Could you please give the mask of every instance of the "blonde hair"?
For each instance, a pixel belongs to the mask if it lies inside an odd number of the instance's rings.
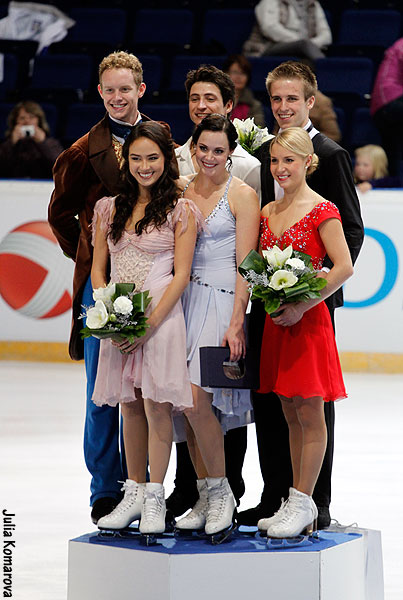
[[[384,150],[381,146],[377,145],[370,144],[362,147],[357,148],[355,151],[355,155],[356,159],[365,156],[369,158],[371,162],[374,172],[373,179],[377,179],[388,176],[388,161],[387,156]]]
[[[104,72],[110,69],[121,69],[123,68],[128,69],[132,72],[135,84],[139,87],[143,80],[143,74],[142,65],[138,58],[133,54],[122,51],[115,51],[104,58],[99,65],[99,83],[102,85],[101,79]]]
[[[310,154],[312,157],[311,163],[307,170],[307,175],[309,175],[317,169],[319,162],[319,158],[314,152],[313,145],[308,133],[303,129],[299,127],[289,127],[276,135],[272,140],[270,146],[270,151],[274,143],[277,143],[284,148],[304,158],[308,158]]]
[[[306,64],[294,61],[287,61],[282,63],[270,72],[268,74],[266,80],[266,88],[270,97],[271,95],[271,84],[276,81],[286,79],[288,80],[297,79],[303,82],[304,97],[306,100],[315,95],[318,89],[317,80],[315,75],[310,67]]]

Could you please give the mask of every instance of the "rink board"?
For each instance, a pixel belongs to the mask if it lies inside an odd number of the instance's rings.
[[[368,546],[369,535],[321,531],[316,543],[296,548],[268,549],[266,541],[258,536],[234,535],[230,542],[215,547],[205,540],[179,540],[169,536],[157,539],[157,545],[149,547],[142,546],[139,539],[100,538],[96,532],[69,541],[68,600],[87,600],[92,597],[101,600],[134,600],[147,598],[151,600],[222,600],[227,598],[243,600],[254,594],[258,599],[278,600],[383,600],[383,583],[380,536]],[[376,558],[370,557],[374,547]]]

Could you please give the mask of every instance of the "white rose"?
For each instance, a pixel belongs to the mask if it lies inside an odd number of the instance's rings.
[[[108,285],[103,287],[97,288],[93,290],[93,297],[94,301],[100,300],[104,302],[110,302],[111,298],[115,293],[115,289],[116,287],[114,283],[109,283]]]
[[[285,265],[289,265],[290,266],[294,269],[296,270],[300,270],[300,271],[305,269],[305,264],[301,259],[297,258],[289,258],[285,263]]]
[[[91,329],[99,329],[103,327],[108,321],[108,312],[105,305],[101,300],[97,300],[94,307],[88,308],[86,316],[86,325]]]
[[[284,270],[280,269],[274,273],[270,280],[269,287],[276,290],[280,290],[284,288],[292,287],[299,279],[291,272]]]
[[[133,309],[133,305],[131,300],[125,296],[119,296],[113,303],[113,308],[115,312],[120,314],[127,315],[131,314]]]
[[[283,267],[284,263],[291,257],[292,251],[292,246],[290,245],[283,251],[275,245],[274,247],[268,250],[263,250],[262,253],[264,257],[267,261],[271,267]]]

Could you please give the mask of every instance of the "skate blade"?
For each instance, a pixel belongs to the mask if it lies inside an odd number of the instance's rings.
[[[203,529],[182,529],[175,527],[173,533],[174,533],[174,537],[179,539],[186,540],[190,540],[205,539],[206,535]]]
[[[301,547],[310,546],[320,541],[319,536],[317,532],[313,532],[313,533],[309,535],[305,535],[301,534],[300,535],[287,538],[281,538],[267,537],[267,545],[269,549],[276,550],[289,548],[293,548]]]
[[[229,541],[229,539],[232,533],[236,528],[237,526],[235,522],[233,522],[227,529],[223,530],[220,532],[215,533],[208,536],[212,545],[218,545],[225,542]]]
[[[140,535],[139,534],[139,530],[137,526],[135,527],[128,527],[121,529],[100,529],[98,533],[98,537],[107,539],[108,538],[128,538]]]
[[[141,534],[140,537],[140,541],[141,545],[146,546],[151,546],[156,544],[157,540],[157,535],[159,534]]]

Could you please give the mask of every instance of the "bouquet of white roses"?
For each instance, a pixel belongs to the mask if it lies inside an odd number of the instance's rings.
[[[317,276],[318,271],[313,268],[311,257],[304,253],[293,250],[292,244],[283,250],[275,246],[269,250],[262,251],[263,257],[252,249],[239,266],[239,271],[249,284],[249,289],[252,293],[251,299],[262,299],[267,313],[273,316],[277,316],[276,312],[281,304],[295,302],[307,301],[311,299],[320,297],[320,292],[327,284],[326,279]]]
[[[238,143],[249,153],[253,155],[258,148],[265,142],[273,138],[274,136],[268,133],[267,128],[259,128],[254,122],[254,117],[241,120],[236,118],[232,121],[235,127],[238,135]]]
[[[80,318],[86,318],[86,326],[80,332],[82,338],[93,336],[100,339],[105,338],[111,338],[119,341],[127,338],[132,344],[135,339],[144,335],[148,326],[144,313],[151,299],[148,295],[148,291],[134,293],[135,283],[111,283],[104,287],[94,289],[93,294],[95,305],[90,307],[83,307],[87,310]]]

